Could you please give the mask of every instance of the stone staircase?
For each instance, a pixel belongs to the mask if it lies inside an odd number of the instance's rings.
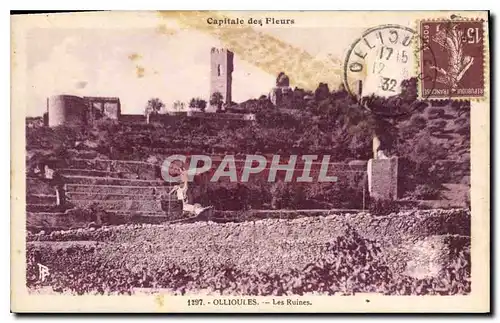
[[[55,188],[51,185],[50,181],[35,177],[27,177],[27,186],[26,207],[28,227],[43,227],[66,228],[70,224],[77,224],[82,221],[74,211],[78,209],[84,209],[97,208],[106,211],[112,217],[128,219],[133,218],[135,222],[159,223],[170,218],[177,218],[181,213],[181,204],[173,195],[169,196],[171,185],[156,177],[155,165],[138,162],[75,159],[70,161],[70,165],[57,170],[62,177],[65,185],[66,206],[56,206]]]
[[[103,177],[120,178],[121,173],[117,172],[107,171],[102,170],[82,169],[62,168],[60,169],[59,170],[60,174],[64,176],[80,176],[99,177]]]

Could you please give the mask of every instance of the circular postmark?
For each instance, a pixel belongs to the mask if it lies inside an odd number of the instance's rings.
[[[419,41],[419,37],[416,31],[408,27],[392,24],[373,27],[365,31],[359,38],[354,41],[347,52],[344,63],[343,80],[346,90],[355,97],[360,105],[375,114],[387,117],[398,117],[410,113],[421,105],[417,100],[418,96],[418,82],[425,78],[430,85],[435,83],[436,76],[417,72],[417,65],[435,65],[434,53],[430,53],[425,61],[421,61],[419,53],[424,49],[423,45],[419,48],[415,44],[424,44],[423,40]]]

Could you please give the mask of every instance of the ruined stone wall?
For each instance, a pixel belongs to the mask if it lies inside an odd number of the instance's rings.
[[[53,96],[48,99],[48,125],[51,127],[63,125],[81,125],[87,123],[87,114],[86,116],[87,106],[85,100],[77,96],[65,95],[56,95],[58,96]]]
[[[118,102],[105,102],[104,104],[103,111],[104,117],[108,118],[109,119],[118,120],[120,115],[120,103]]]
[[[141,114],[122,114],[121,116],[120,114],[119,120],[120,122],[129,123],[146,123],[146,116]]]
[[[156,166],[152,164],[144,162],[132,161],[111,160],[99,159],[73,159],[69,161],[70,165],[68,168],[72,168],[90,170],[112,172],[117,173],[121,173],[123,178],[147,180],[152,180],[159,179],[160,174]]]
[[[84,97],[84,99],[88,105],[92,107],[92,119],[97,120],[103,118],[115,120],[119,120],[121,115],[121,104],[119,98],[115,97]]]

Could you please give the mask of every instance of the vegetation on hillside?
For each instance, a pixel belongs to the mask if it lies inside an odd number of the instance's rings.
[[[76,127],[26,127],[27,151],[41,151],[60,157],[67,156],[69,150],[94,151],[104,158],[127,160],[147,160],[154,156],[156,160],[161,160],[168,155],[179,153],[200,153],[212,155],[229,154],[304,154],[331,155],[331,162],[346,162],[359,159],[366,160],[372,157],[372,140],[374,135],[380,137],[385,154],[401,157],[403,183],[408,192],[401,192],[406,196],[417,199],[432,199],[437,197],[440,184],[445,182],[458,183],[466,182],[469,175],[470,133],[470,102],[444,100],[430,103],[416,100],[416,80],[405,81],[402,94],[390,98],[368,97],[359,102],[342,88],[331,91],[326,84],[320,84],[314,93],[295,88],[277,108],[264,96],[246,101],[232,108],[229,112],[254,113],[257,117],[255,122],[175,116],[163,123],[136,124],[107,121],[98,122],[92,128]],[[389,111],[399,117],[388,117],[372,112]],[[210,103],[219,106],[220,96],[213,96]],[[453,165],[442,163],[443,160],[453,160]],[[293,207],[297,202],[289,202],[288,207]],[[273,203],[280,204],[278,197]]]

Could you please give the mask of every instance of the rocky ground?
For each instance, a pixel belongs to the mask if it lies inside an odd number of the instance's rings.
[[[272,219],[234,223],[199,222],[188,224],[156,225],[143,224],[112,226],[45,233],[28,234],[28,255],[27,278],[29,288],[51,287],[55,292],[94,293],[129,293],[138,288],[165,288],[180,294],[203,290],[212,293],[231,295],[298,295],[311,292],[325,294],[350,294],[358,292],[378,292],[388,294],[418,295],[429,294],[466,294],[470,292],[470,213],[467,209],[408,211],[377,218],[367,213],[346,213],[286,220]],[[50,275],[44,283],[38,280],[38,262],[50,268]]]

